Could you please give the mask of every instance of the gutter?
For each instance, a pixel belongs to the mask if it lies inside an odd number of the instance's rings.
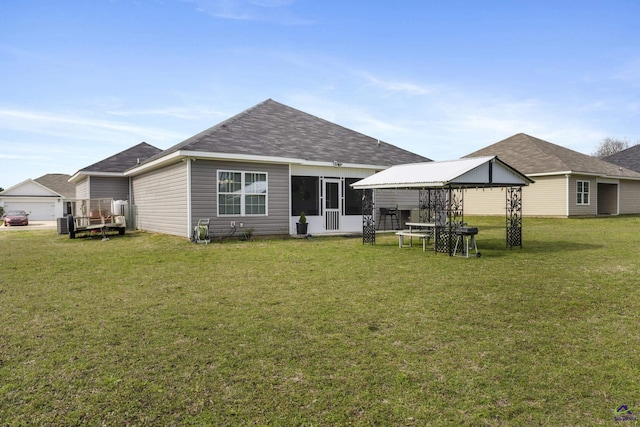
[[[124,176],[134,176],[159,167],[179,161],[186,158],[217,160],[240,161],[263,163],[269,163],[290,164],[310,166],[337,167],[368,169],[374,169],[378,170],[387,169],[390,165],[367,165],[351,163],[340,163],[336,161],[312,161],[298,158],[276,157],[242,154],[208,152],[180,150],[157,159],[148,163],[142,164],[124,172]]]

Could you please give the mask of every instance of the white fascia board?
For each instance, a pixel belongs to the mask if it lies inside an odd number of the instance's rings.
[[[572,171],[563,171],[559,172],[544,173],[532,174],[526,174],[530,177],[553,176],[558,176],[562,175],[565,176],[571,175],[572,176],[577,175],[599,177],[611,179],[628,180],[636,181],[640,180],[640,177],[628,177],[617,175],[611,175],[599,173],[590,172]]]
[[[204,152],[196,151],[183,151],[185,150],[172,153],[148,163],[143,164],[129,170],[124,173],[125,176],[131,176],[143,173],[150,170],[188,158],[199,159],[224,160],[269,163],[301,163],[301,159],[268,157],[266,156],[248,155],[225,153]]]
[[[570,171],[560,171],[556,172],[538,173],[536,173],[525,174],[526,176],[531,177],[550,176],[555,176],[559,175],[563,176],[566,175],[570,175],[574,172]]]
[[[238,161],[269,163],[291,163],[298,164],[304,162],[303,159],[280,157],[276,157],[231,153],[210,152],[190,151],[180,151],[181,155],[185,157],[204,159],[229,160]]]
[[[0,199],[15,201],[15,200],[28,201],[40,201],[48,199],[61,199],[70,200],[65,198],[61,195],[56,193],[57,194],[45,195],[0,195]]]
[[[441,182],[434,182],[427,185],[424,183],[400,183],[394,184],[390,183],[386,184],[355,185],[350,185],[355,189],[394,189],[417,188],[419,189],[424,188],[429,188],[444,187],[445,184]]]
[[[335,167],[357,168],[370,169],[385,169],[389,166],[356,164],[348,163],[341,163],[337,167],[333,161],[312,161],[298,158],[280,157],[256,155],[252,155],[228,153],[202,152],[186,151],[180,151],[184,156],[188,157],[208,159],[217,159],[241,161],[268,163],[277,163],[294,164],[310,166]]]
[[[144,164],[129,170],[124,173],[125,176],[136,175],[148,170],[186,158],[205,159],[217,160],[240,161],[263,163],[275,163],[292,164],[312,166],[335,167],[334,162],[318,161],[309,161],[297,158],[279,157],[230,153],[191,151],[177,151],[166,156]],[[370,169],[380,170],[388,168],[389,166],[342,163],[338,167]]]
[[[640,181],[640,178],[632,177],[614,176],[608,175],[604,175],[604,177],[610,179],[623,180]],[[602,176],[601,174],[600,176]]]
[[[78,172],[77,172],[67,180],[69,181],[67,182],[72,182],[72,183],[77,181],[80,180],[81,177],[85,175],[85,174]]]

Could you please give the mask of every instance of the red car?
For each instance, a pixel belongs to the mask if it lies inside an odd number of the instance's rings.
[[[28,225],[28,214],[23,211],[7,211],[3,217],[4,226],[13,225]]]

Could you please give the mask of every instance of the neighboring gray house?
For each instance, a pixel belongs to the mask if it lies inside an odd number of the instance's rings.
[[[534,180],[534,184],[523,188],[523,215],[540,216],[561,217],[630,214],[640,213],[640,173],[607,162],[525,134],[520,133],[476,151],[464,157],[473,157],[494,155]],[[505,210],[504,195],[498,190],[468,190],[465,194],[465,212],[472,214],[503,214]]]
[[[42,220],[53,221],[66,215],[69,211],[69,201],[75,197],[75,186],[68,182],[70,176],[66,174],[47,174],[35,179],[29,179],[13,186],[0,193],[0,204],[4,209],[5,212],[9,210],[23,210],[28,213],[30,220]]]
[[[115,197],[114,191],[125,193],[125,184],[130,185],[129,200],[136,208],[136,227],[143,230],[188,237],[199,219],[209,218],[214,235],[223,235],[236,231],[251,229],[257,235],[296,234],[295,225],[301,212],[306,212],[310,234],[326,234],[362,231],[361,193],[351,188],[351,183],[395,164],[431,161],[426,158],[279,103],[269,99],[168,149],[127,165],[120,165],[113,157],[77,172],[71,180],[78,184],[77,197]],[[389,192],[379,196],[379,204],[419,204],[414,194]],[[122,187],[118,191],[107,178],[122,178]],[[114,174],[108,176],[102,165],[114,162]],[[131,152],[124,157],[131,161]],[[96,181],[105,186],[98,189]]]
[[[601,159],[608,162],[640,173],[640,144],[638,144],[633,146],[619,152],[603,158]]]
[[[75,187],[74,197],[78,199],[101,198],[112,198],[116,200],[130,200],[130,178],[125,176],[125,172],[148,158],[161,152],[162,150],[144,142],[77,171],[69,180]]]

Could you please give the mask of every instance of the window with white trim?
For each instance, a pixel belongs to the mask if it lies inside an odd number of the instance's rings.
[[[259,172],[229,171],[225,171],[219,170],[217,174],[218,178],[218,216],[240,216],[263,215],[267,215],[267,174]]]
[[[576,201],[577,205],[590,205],[589,201],[590,183],[589,181],[576,181],[577,197]]]

